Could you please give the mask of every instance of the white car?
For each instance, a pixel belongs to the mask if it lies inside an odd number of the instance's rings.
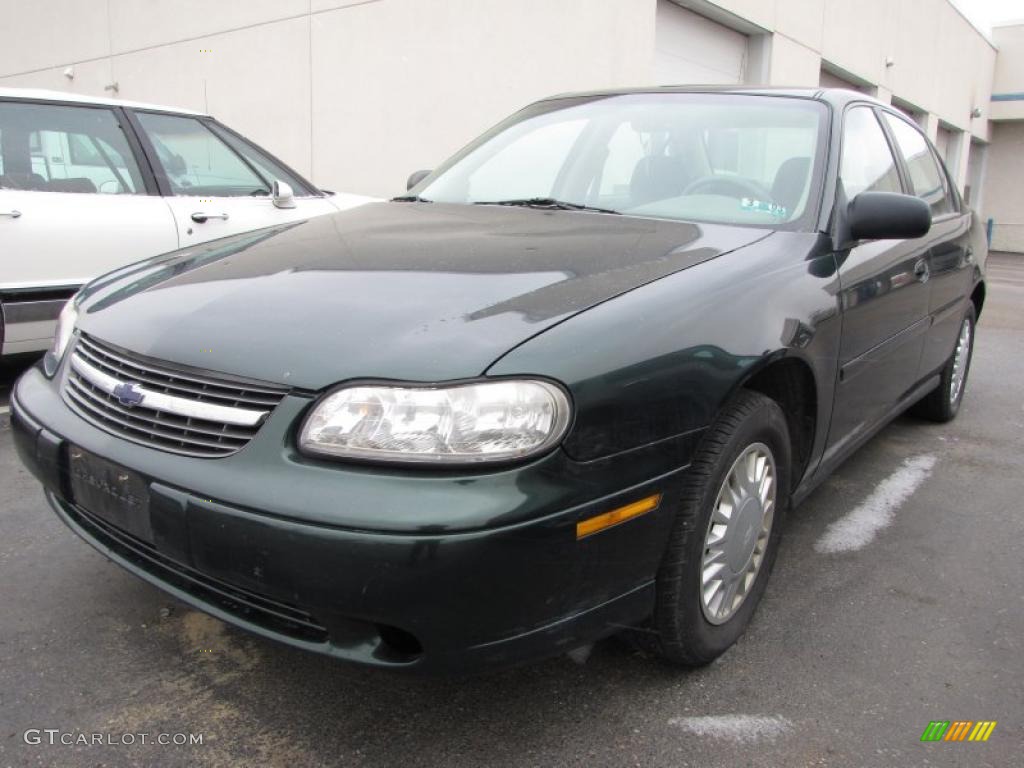
[[[157,106],[37,90],[0,88],[0,355],[41,351],[49,345],[58,313],[67,299],[85,282],[112,269],[169,251],[233,234],[331,213],[367,202],[374,198],[323,192],[261,148],[205,114]]]

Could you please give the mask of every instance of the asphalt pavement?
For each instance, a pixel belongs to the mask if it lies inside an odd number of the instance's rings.
[[[584,654],[490,675],[458,679],[420,679],[355,668],[256,638],[186,607],[106,561],[59,522],[14,453],[7,416],[0,421],[0,766],[123,766],[581,766],[1024,766],[1024,596],[1021,559],[1024,525],[1024,257],[995,256],[966,397],[957,421],[939,426],[901,417],[866,445],[790,516],[774,574],[750,629],[737,645],[708,668],[688,671],[667,667],[610,638]],[[998,721],[987,742],[920,742],[925,727],[933,720]],[[28,361],[0,367],[0,412],[14,377]],[[200,737],[201,745],[155,744],[162,733],[171,741]]]

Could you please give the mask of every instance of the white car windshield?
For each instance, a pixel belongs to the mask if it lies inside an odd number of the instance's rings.
[[[746,225],[793,228],[815,207],[828,111],[823,104],[807,99],[729,94],[643,93],[596,97],[581,97],[543,102],[523,110],[462,151],[414,193],[421,199],[445,203],[524,205],[543,207],[586,208],[637,216]]]

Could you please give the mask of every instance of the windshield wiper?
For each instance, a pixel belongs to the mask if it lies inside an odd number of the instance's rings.
[[[414,195],[407,195],[405,196],[398,196],[390,199],[393,202],[413,202],[430,203],[434,201]]]
[[[480,201],[473,204],[478,205],[498,205],[543,208],[560,210],[584,211],[611,214],[620,214],[619,211],[558,200],[550,197],[535,197],[531,198],[512,199],[495,201]]]

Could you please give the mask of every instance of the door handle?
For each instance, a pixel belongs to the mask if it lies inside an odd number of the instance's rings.
[[[220,213],[218,214],[202,212],[196,212],[191,214],[191,219],[197,223],[204,223],[210,219],[215,219],[228,220],[230,214],[226,213]]]
[[[916,279],[922,283],[927,282],[930,276],[930,269],[926,259],[919,259],[914,266],[914,274]]]
[[[22,213],[15,209],[8,211],[0,211],[0,216],[7,216],[15,219],[21,217]]]

